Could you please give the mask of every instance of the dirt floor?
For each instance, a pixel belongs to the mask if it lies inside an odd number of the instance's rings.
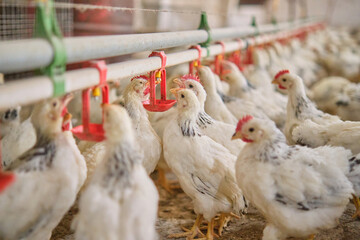
[[[194,221],[196,216],[193,211],[190,198],[180,190],[175,190],[173,194],[168,193],[164,189],[160,188],[159,217],[156,225],[159,235],[159,239],[163,240],[168,239],[168,235],[174,233],[182,232],[181,225],[190,228]],[[260,240],[262,237],[262,232],[265,226],[265,220],[261,215],[254,207],[250,207],[247,214],[239,220],[233,218],[219,239],[228,240]],[[360,240],[360,221],[351,218],[355,208],[351,203],[341,218],[339,226],[333,229],[324,231],[316,235],[316,240]],[[53,233],[52,240],[74,240],[73,235],[69,228],[74,215],[77,211],[76,204],[65,217]],[[291,240],[301,240],[299,239],[291,238]]]

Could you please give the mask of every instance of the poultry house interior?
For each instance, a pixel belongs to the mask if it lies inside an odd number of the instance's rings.
[[[169,239],[278,240],[360,240],[360,84],[360,1],[352,0],[211,0],[205,1],[113,0],[0,0],[0,240],[165,240]]]

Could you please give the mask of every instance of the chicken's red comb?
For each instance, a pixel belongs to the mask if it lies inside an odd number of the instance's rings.
[[[236,132],[241,131],[242,128],[245,123],[253,119],[254,118],[250,115],[247,115],[245,116],[241,119],[239,121],[236,128]]]
[[[188,74],[184,75],[180,77],[182,81],[193,80],[194,80],[200,83],[200,80],[198,76],[191,74]]]
[[[142,78],[148,80],[149,80],[148,76],[144,75],[140,75],[136,76],[132,78],[131,79],[132,82],[134,79]]]
[[[290,72],[289,70],[283,70],[279,71],[275,76],[274,79],[276,79],[281,76],[287,73],[291,73]]]

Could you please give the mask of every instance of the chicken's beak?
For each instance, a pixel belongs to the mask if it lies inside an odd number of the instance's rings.
[[[66,113],[63,118],[63,120],[64,122],[69,121],[72,117],[73,116],[69,113]]]
[[[274,79],[272,82],[272,84],[279,84],[277,79]]]
[[[234,133],[231,139],[231,140],[242,139],[242,135],[240,131],[239,133],[238,131]]]
[[[110,105],[109,103],[103,103],[102,102],[101,107],[104,109]]]
[[[186,85],[182,82],[184,81],[182,81],[178,78],[174,78],[176,79],[173,79],[173,82],[177,84],[180,88],[184,88],[185,86]]]
[[[177,95],[178,91],[182,89],[183,88],[174,88],[170,89],[170,91],[177,99]]]

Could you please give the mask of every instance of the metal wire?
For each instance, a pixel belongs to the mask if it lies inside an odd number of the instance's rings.
[[[89,4],[75,3],[71,2],[73,1],[59,0],[60,1],[55,0],[54,4],[55,8],[60,9],[75,9],[82,12],[89,10],[96,10],[119,11],[128,11],[132,12],[139,11],[143,12],[162,13],[172,13],[187,14],[191,14],[200,15],[202,11],[184,10],[162,9],[151,9],[143,8],[121,7],[116,6],[98,5]],[[31,0],[3,0],[2,2],[9,6],[28,6],[35,7],[37,1]],[[238,14],[225,13],[213,12],[207,12],[208,15],[224,16],[235,15],[240,15]]]
[[[34,1],[14,1],[4,0],[0,2],[0,40],[15,40],[32,38],[34,23],[35,14]],[[56,11],[57,17],[59,24],[64,36],[73,36],[73,10],[69,8],[57,8]],[[72,4],[74,0],[55,0],[56,4]]]

